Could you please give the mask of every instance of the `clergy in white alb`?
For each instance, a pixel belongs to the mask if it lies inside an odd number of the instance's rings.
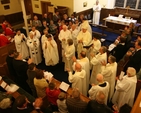
[[[68,43],[65,49],[64,57],[65,65],[65,70],[64,68],[65,72],[68,67],[72,72],[73,68],[72,70],[72,65],[73,63],[72,58],[75,54],[75,48],[73,42],[73,40],[72,39],[68,39],[67,42]]]
[[[46,40],[47,42],[47,35],[49,34],[47,29],[44,29],[43,31],[44,33],[41,38],[41,43],[43,47],[43,44]]]
[[[87,93],[86,87],[86,83],[85,78],[86,74],[85,70],[82,69],[80,64],[78,63],[76,63],[75,66],[75,72],[73,75],[72,72],[68,69],[67,69],[69,74],[68,79],[71,84],[72,82],[72,88],[78,88],[80,92],[84,95],[88,94]]]
[[[82,29],[79,33],[77,37],[77,44],[78,42],[77,49],[77,53],[79,58],[79,55],[83,48],[83,46],[89,46],[90,42],[91,44],[92,37],[90,33],[88,32],[87,27],[88,26],[82,26]]]
[[[14,36],[15,44],[17,52],[21,53],[23,59],[25,59],[29,58],[29,50],[26,43],[27,39],[23,33],[22,34],[20,30],[17,30],[15,37]]]
[[[96,98],[96,94],[100,91],[101,91],[105,94],[105,98],[104,103],[107,104],[107,102],[109,91],[109,86],[110,86],[108,82],[106,81],[104,81],[103,75],[99,74],[98,73],[97,78],[98,84],[97,85],[95,84],[91,84],[92,86],[90,90],[88,91],[89,95],[89,97],[91,100],[95,100]]]
[[[89,62],[91,63],[93,67],[90,80],[90,84],[95,83],[93,84],[97,84],[97,82],[96,78],[97,74],[101,73],[102,66],[102,62],[108,63],[107,62],[107,52],[106,54],[107,48],[104,46],[103,45],[100,49],[98,54],[97,55],[91,54],[92,58],[93,59]]]
[[[98,0],[96,0],[96,3],[93,7],[93,24],[95,24],[99,25],[100,15],[101,7]]]
[[[32,30],[29,32],[32,33],[34,37],[40,39],[41,35],[39,31],[37,30],[35,26],[32,26]]]
[[[60,32],[58,36],[58,37],[61,42],[62,48],[62,57],[64,55],[64,51],[67,45],[67,41],[68,39],[72,39],[72,36],[70,31],[68,30],[66,25],[63,25],[63,28]]]
[[[75,47],[75,51],[77,47],[77,36],[80,31],[77,29],[75,24],[74,23],[71,27],[70,31],[72,36],[73,42]]]
[[[135,93],[137,80],[136,74],[136,70],[134,68],[130,67],[128,67],[127,71],[127,75],[124,76],[121,80],[117,80],[116,89],[116,90],[113,96],[112,101],[113,104],[117,105],[117,106],[120,110],[120,107],[124,105],[125,104],[127,104],[132,107],[133,105]]]
[[[39,39],[35,37],[34,36],[32,33],[30,33],[27,41],[27,44],[29,48],[30,56],[33,60],[33,64],[34,62],[37,66],[40,62],[41,64],[42,59],[41,55],[40,44]]]
[[[44,42],[43,47],[45,62],[45,63],[47,66],[51,66],[49,65],[53,66],[56,65],[59,61],[58,50],[57,45],[54,39],[53,39],[51,34],[47,35],[47,40]]]
[[[77,58],[75,57],[72,58],[74,63],[73,64],[73,69],[75,69],[75,64],[78,63],[82,66],[82,69],[84,69],[86,73],[86,79],[85,77],[86,83],[87,92],[89,88],[90,72],[90,65],[89,60],[86,55],[86,52],[84,51],[83,50],[80,54],[80,55],[79,59],[75,59]]]
[[[110,55],[108,58],[108,64],[107,64],[103,62],[103,66],[101,74],[104,76],[104,81],[107,81],[110,85],[109,96],[108,99],[110,103],[112,97],[114,93],[115,85],[116,76],[117,68],[116,58],[115,57]]]

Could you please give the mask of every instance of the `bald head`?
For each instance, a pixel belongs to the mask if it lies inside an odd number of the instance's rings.
[[[103,82],[103,75],[102,74],[98,74],[97,77],[97,81],[99,82]]]
[[[96,97],[96,101],[101,104],[104,104],[105,99],[105,95],[102,91],[98,91],[100,92],[97,92]]]
[[[130,77],[132,77],[136,75],[136,70],[132,67],[128,67],[127,71],[127,75]]]
[[[64,26],[62,27],[65,32],[67,30],[67,26],[66,25],[62,25]]]
[[[76,99],[80,99],[80,93],[78,89],[74,88],[72,92],[72,97]]]
[[[75,66],[75,70],[77,71],[81,71],[81,65],[78,63],[76,63]]]

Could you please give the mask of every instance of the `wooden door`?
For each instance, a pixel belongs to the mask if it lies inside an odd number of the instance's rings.
[[[45,2],[41,1],[41,5],[42,13],[43,16],[46,12],[48,16],[51,20],[52,18],[53,13],[52,15],[52,13],[48,12],[48,6],[51,6],[51,2]]]
[[[33,13],[32,4],[31,0],[24,0],[26,12],[26,15],[31,15],[31,18],[33,18]]]

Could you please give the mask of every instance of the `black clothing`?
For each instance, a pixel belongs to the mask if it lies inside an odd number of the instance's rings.
[[[94,100],[90,100],[87,106],[87,113],[113,113],[113,112],[109,107],[104,104],[100,104],[96,101]]]

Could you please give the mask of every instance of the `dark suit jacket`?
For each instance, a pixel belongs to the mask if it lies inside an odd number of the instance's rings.
[[[139,71],[141,67],[141,49],[136,52],[135,53],[133,56],[132,55],[129,61],[126,65],[124,70],[127,70],[128,67],[134,67],[136,70],[136,72],[140,72]]]
[[[116,62],[117,62],[121,61],[119,60],[122,59],[126,52],[126,48],[125,45],[123,45],[119,43],[113,50],[112,53],[112,55],[116,57]]]

